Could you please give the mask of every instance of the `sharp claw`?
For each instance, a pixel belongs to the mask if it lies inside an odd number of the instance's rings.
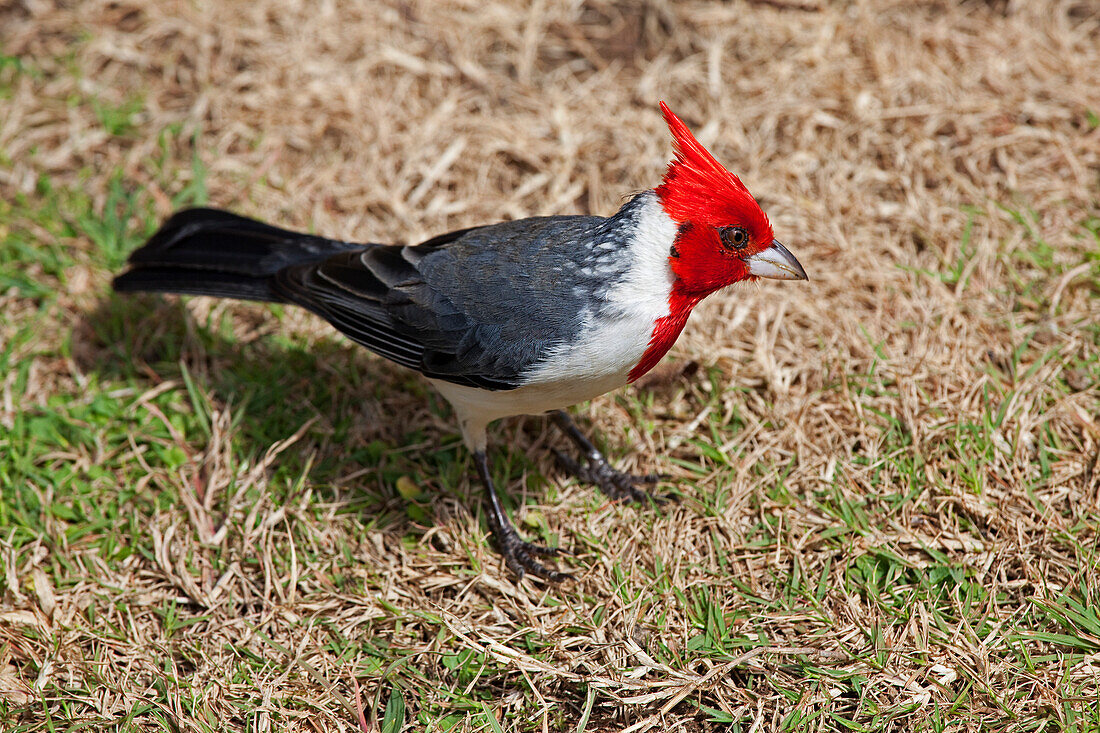
[[[654,484],[669,477],[667,475],[657,474],[635,475],[621,472],[612,467],[603,455],[579,430],[568,415],[561,411],[556,411],[551,414],[553,420],[580,449],[585,458],[585,465],[581,464],[557,450],[553,451],[559,462],[566,470],[582,481],[594,484],[607,496],[614,501],[625,500],[641,502],[651,499],[661,504],[661,499],[637,488],[634,484]]]
[[[522,580],[526,573],[524,566],[517,558],[509,557],[505,557],[505,565],[517,576],[517,580]]]
[[[568,579],[571,575],[550,569],[537,560],[535,556],[548,557],[554,557],[564,554],[574,554],[562,548],[553,548],[535,544],[522,540],[512,527],[501,530],[504,537],[498,537],[501,552],[504,557],[507,567],[521,579],[528,573],[550,582],[558,582]]]
[[[525,543],[524,548],[527,552],[541,556],[552,557],[558,556],[565,553],[561,548],[559,548],[537,545],[530,543]]]
[[[564,573],[548,568],[532,557],[530,553],[541,554],[541,550],[550,549],[524,543],[524,548],[518,549],[515,558],[509,558],[515,560],[515,567],[509,561],[509,566],[517,575],[521,579],[525,576],[525,571],[548,582],[560,582],[573,577],[569,574]]]
[[[550,570],[540,565],[540,570],[536,570],[532,569],[532,574],[548,582],[555,583],[559,583],[574,579],[572,574]]]
[[[663,480],[664,476],[657,474],[635,475],[617,471],[606,462],[592,463],[581,465],[555,448],[554,453],[562,467],[581,481],[596,485],[603,493],[613,500],[628,500],[636,502],[642,502],[655,497],[643,490],[637,489],[636,484],[653,484]]]
[[[650,483],[651,475],[636,475],[620,472],[613,468],[608,463],[600,464],[590,471],[592,475],[592,480],[603,493],[613,500],[620,501],[626,500],[639,503],[656,498],[648,492],[638,488],[635,484]]]

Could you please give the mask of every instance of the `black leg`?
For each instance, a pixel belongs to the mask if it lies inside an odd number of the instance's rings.
[[[521,578],[528,572],[547,581],[558,582],[571,578],[569,574],[550,569],[537,560],[536,556],[555,556],[562,553],[562,550],[533,544],[522,540],[504,511],[490,475],[486,454],[482,451],[474,451],[473,456],[480,477],[486,488],[489,527],[509,568]]]
[[[660,502],[661,499],[637,488],[636,484],[654,484],[663,478],[659,474],[635,475],[619,471],[612,466],[604,456],[579,429],[567,413],[559,410],[549,413],[552,419],[580,449],[584,455],[585,465],[580,464],[560,451],[555,451],[556,456],[565,469],[582,480],[595,484],[605,495],[614,500],[625,500],[637,502],[652,500]]]

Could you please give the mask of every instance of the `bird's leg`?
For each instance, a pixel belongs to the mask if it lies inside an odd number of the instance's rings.
[[[551,548],[530,543],[522,540],[504,510],[490,474],[486,453],[482,449],[472,452],[479,475],[485,486],[487,493],[488,522],[490,529],[509,568],[521,578],[528,572],[553,583],[568,579],[570,575],[546,567],[535,558],[539,556],[555,556],[563,552],[558,548]]]
[[[580,449],[584,455],[585,461],[584,466],[558,450],[554,452],[564,468],[582,480],[595,484],[603,493],[613,500],[625,500],[637,502],[660,499],[638,488],[636,484],[655,484],[663,477],[657,474],[635,475],[619,471],[612,466],[607,459],[579,429],[569,415],[565,411],[557,410],[550,413],[552,419]]]

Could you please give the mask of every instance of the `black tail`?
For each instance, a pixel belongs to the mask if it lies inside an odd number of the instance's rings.
[[[167,220],[144,246],[133,252],[129,259],[130,270],[114,278],[113,287],[119,292],[142,291],[215,296],[241,299],[279,302],[283,300],[271,287],[273,276],[286,267],[323,261],[334,254],[363,246],[288,231],[220,210],[200,208],[180,211]]]

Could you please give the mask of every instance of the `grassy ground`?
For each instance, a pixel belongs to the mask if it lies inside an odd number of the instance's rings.
[[[0,721],[3,731],[103,730],[834,730],[1098,730],[1100,721],[1100,16],[1092,2],[931,2],[533,3],[530,8],[437,1],[353,5],[275,0],[230,3],[85,0],[0,5]],[[410,241],[460,226],[531,214],[614,211],[623,193],[655,185],[670,151],[655,103],[664,98],[757,194],[812,282],[739,287],[705,304],[657,375],[575,411],[622,467],[668,472],[678,501],[660,508],[615,506],[559,473],[546,448],[560,439],[539,417],[507,421],[494,430],[494,470],[525,533],[575,550],[575,581],[554,588],[512,578],[488,545],[478,486],[445,404],[419,379],[354,347],[297,310],[161,297],[114,297],[107,285],[130,251],[174,208],[207,202],[341,238]]]

